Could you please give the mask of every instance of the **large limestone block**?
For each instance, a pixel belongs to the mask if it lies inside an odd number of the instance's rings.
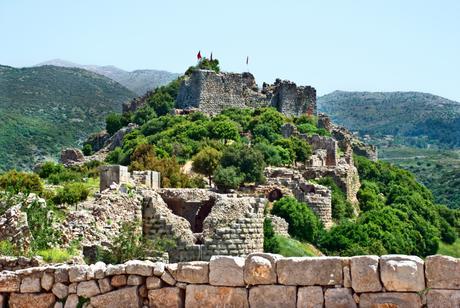
[[[443,289],[460,289],[460,259],[447,256],[436,255],[434,256],[430,256],[426,258],[425,266],[427,285],[428,288]]]
[[[417,292],[425,289],[424,267],[424,263],[422,259],[416,256],[396,255],[385,255],[380,258],[380,263],[381,279],[384,286],[387,291],[396,291],[400,292],[409,291],[413,291]]]
[[[45,272],[41,278],[41,286],[44,290],[49,291],[50,291],[53,286],[54,282],[54,275],[51,273]]]
[[[205,285],[188,285],[186,288],[186,292],[185,307],[216,308],[214,307],[237,308],[247,308],[249,307],[247,291],[245,288],[225,287],[220,287]]]
[[[153,272],[154,264],[153,262],[149,261],[129,260],[131,261],[129,261],[125,263],[126,267],[126,272],[127,274],[131,274],[143,276],[151,276]]]
[[[297,308],[321,308],[323,307],[324,299],[323,291],[321,287],[317,286],[311,286],[309,287],[301,287],[298,289],[297,302]]]
[[[426,297],[427,301],[427,306],[431,308],[456,308],[460,307],[460,290],[444,290],[430,289],[427,293]]]
[[[104,308],[108,307],[113,308],[140,308],[140,298],[138,294],[137,287],[128,287],[126,288],[120,289],[100,295],[91,298],[90,303],[93,307],[98,308]]]
[[[149,307],[154,308],[179,308],[183,307],[184,303],[184,296],[183,292],[180,288],[174,287],[167,287],[162,289],[150,290],[148,293]]]
[[[96,281],[95,280],[92,280],[88,281],[80,282],[77,287],[77,295],[83,297],[88,298],[92,297],[101,293],[98,285]]]
[[[12,272],[4,271],[0,273],[0,292],[18,292],[20,288],[20,277],[14,273]]]
[[[12,308],[52,308],[56,301],[55,297],[52,293],[32,294],[25,294],[11,293],[8,304]]]
[[[121,287],[126,285],[127,283],[127,276],[125,275],[115,275],[117,276],[112,276],[111,281],[111,285],[114,287]]]
[[[358,293],[367,292],[377,292],[381,291],[382,287],[380,282],[379,271],[379,256],[357,256],[350,259],[351,281],[353,290]]]
[[[254,285],[273,284],[277,284],[276,265],[276,261],[281,258],[279,255],[262,253],[254,253],[247,256],[245,261],[244,272],[244,280],[247,285]]]
[[[70,294],[67,298],[65,302],[64,308],[77,308],[79,301],[79,299],[77,295],[75,294]]]
[[[28,277],[24,277],[22,280],[20,288],[20,292],[23,293],[37,293],[41,291],[41,284],[40,277],[36,276],[30,276]]]
[[[343,281],[342,259],[338,257],[293,257],[289,258],[285,258],[278,260],[276,267],[277,267],[278,283],[286,285],[302,285],[306,286],[315,285],[342,285]]]
[[[177,275],[177,281],[191,283],[198,283],[196,284],[205,283],[209,283],[209,263],[201,261],[195,261],[193,262],[186,262],[178,264]]]
[[[252,287],[249,291],[249,303],[251,308],[274,308],[278,307],[289,308],[296,308],[296,287],[292,286],[270,285],[263,285],[261,286]]]
[[[244,269],[245,259],[241,257],[223,256],[212,256],[209,265],[209,284],[217,286],[244,286]]]
[[[324,295],[325,301],[325,307],[330,308],[356,308],[357,306],[355,301],[352,295],[351,289],[347,288],[332,288],[326,290]]]
[[[125,264],[121,264],[115,265],[110,264],[106,266],[105,275],[108,276],[121,275],[126,273],[126,266]]]
[[[146,285],[147,289],[158,289],[162,287],[162,281],[160,278],[152,276],[153,277],[148,277],[146,280]]]
[[[420,296],[416,293],[405,293],[389,292],[384,293],[367,293],[361,294],[359,301],[360,308],[387,308],[391,307],[418,308],[422,307],[422,302]]]
[[[61,266],[54,271],[54,282],[57,283],[64,283],[69,282],[68,266],[64,265],[65,266]]]

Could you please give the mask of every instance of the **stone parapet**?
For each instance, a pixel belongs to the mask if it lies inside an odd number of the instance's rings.
[[[441,256],[429,256],[425,262],[418,257],[398,255],[379,256],[284,258],[278,255],[259,253],[245,257],[213,256],[210,262],[197,261],[172,264],[134,260],[118,265],[106,265],[102,263],[91,265],[49,265],[21,270],[0,272],[0,304],[7,307],[76,307],[79,302],[87,301],[91,307],[293,307],[460,307],[459,269],[460,259]]]

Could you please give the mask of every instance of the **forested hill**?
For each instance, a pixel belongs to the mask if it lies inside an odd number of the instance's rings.
[[[414,146],[425,147],[429,144],[449,148],[460,146],[460,108],[460,103],[430,94],[417,92],[354,92],[336,91],[318,98],[318,107],[320,111],[326,113],[336,122],[354,131],[358,131],[361,135],[368,134],[374,137],[381,137],[385,135],[395,135],[401,143]]]
[[[89,134],[103,128],[105,117],[111,112],[121,110],[122,103],[136,95],[118,83],[108,78],[82,69],[51,66],[45,66],[20,69],[6,66],[0,66],[0,149],[0,171],[14,168],[23,169],[31,168],[37,161],[43,158],[58,155],[62,147],[78,145]]]

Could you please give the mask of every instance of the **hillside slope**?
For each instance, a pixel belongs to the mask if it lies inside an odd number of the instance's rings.
[[[126,71],[113,66],[82,65],[67,61],[58,59],[47,61],[39,64],[36,66],[51,65],[65,67],[72,67],[85,69],[107,77],[116,81],[137,94],[142,95],[148,91],[160,86],[165,85],[177,78],[179,74],[169,72],[160,70],[150,70],[146,69],[142,70]]]
[[[427,93],[411,92],[352,92],[336,91],[318,98],[318,106],[319,110],[331,116],[334,121],[354,131],[358,131],[362,135],[368,134],[372,137],[381,137],[385,135],[391,135],[396,137],[395,143],[421,147],[429,145],[436,145],[441,147],[452,148],[460,146],[460,135],[458,131],[460,127],[460,103]]]
[[[112,80],[105,77],[82,69],[47,66],[20,69],[6,66],[0,66],[0,149],[0,171],[13,168],[26,169],[31,168],[37,161],[44,157],[57,156],[62,147],[80,144],[87,135],[104,127],[105,118],[108,113],[121,110],[121,106],[123,102],[135,96],[135,94]]]

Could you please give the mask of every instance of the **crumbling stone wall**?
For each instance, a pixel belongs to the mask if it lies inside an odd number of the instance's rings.
[[[299,171],[293,169],[276,167],[278,168],[266,168],[265,173],[267,180],[267,184],[273,187],[284,187],[288,189],[288,195],[291,195],[301,202],[305,203],[312,209],[327,228],[331,227],[333,223],[332,218],[332,197],[331,190],[324,186],[307,182],[307,181]],[[286,194],[285,190],[282,194]]]
[[[160,173],[155,171],[148,170],[144,171],[133,171],[131,174],[128,170],[127,166],[115,165],[100,166],[100,192],[110,188],[113,183],[120,185],[125,184],[139,186],[154,189],[160,188]]]
[[[374,307],[428,308],[435,307],[460,307],[460,259],[436,255],[427,257],[425,261],[418,257],[402,255],[339,257],[318,257],[286,258],[272,254],[254,253],[246,257],[214,256],[207,262],[199,261],[174,264],[133,260],[119,265],[107,265],[101,262],[91,265],[53,265],[14,271],[1,271],[0,276],[0,305],[11,307],[77,307],[80,298],[87,298],[91,307],[183,307],[187,308],[204,307],[327,307],[367,308]]]
[[[259,90],[253,75],[249,73],[218,73],[208,70],[196,70],[191,75],[186,77],[181,84],[176,102],[176,107],[181,109],[196,108],[206,113],[215,114],[226,108],[233,107],[243,108],[248,107],[255,107],[270,106],[274,107],[279,111],[287,115],[294,115],[298,116],[307,112],[316,113],[316,90],[309,86],[305,87],[299,86],[292,82],[277,79],[273,85],[264,84],[263,89]]]
[[[278,216],[269,214],[265,217],[269,219],[270,219],[272,224],[273,230],[276,235],[282,235],[280,236],[290,237],[289,233],[288,232],[289,225],[287,221],[285,219]]]
[[[159,236],[168,235],[178,239],[177,247],[169,251],[170,259],[174,261],[201,260],[208,260],[213,254],[238,255],[244,255],[254,252],[261,252],[263,248],[263,211],[265,200],[248,197],[238,197],[219,194],[203,189],[162,189],[157,192],[149,191],[144,191],[143,226],[144,236],[154,239]]]

